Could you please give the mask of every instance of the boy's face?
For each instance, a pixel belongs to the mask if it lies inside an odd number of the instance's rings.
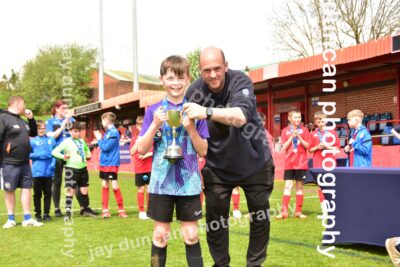
[[[350,117],[352,118],[348,118],[348,123],[350,128],[354,128],[354,129],[358,127],[360,123],[360,121],[358,117]]]
[[[190,81],[189,75],[185,74],[179,78],[173,71],[169,70],[168,70],[166,74],[161,77],[161,81],[163,85],[167,92],[167,95],[170,96],[175,97],[175,98],[183,96],[186,89]]]
[[[142,131],[142,122],[138,122],[137,124],[136,122],[136,127],[140,133],[141,129]]]
[[[292,113],[288,118],[288,119],[293,126],[299,126],[301,122],[301,115],[298,111],[297,113]]]
[[[102,125],[104,129],[107,129],[108,127],[111,123],[108,121],[110,120],[108,120],[104,118],[103,120],[102,118]]]
[[[80,138],[80,130],[76,129],[72,129],[71,128],[70,133],[72,137],[72,138],[76,139]]]
[[[46,129],[44,124],[38,124],[37,127],[38,132],[38,136],[42,136],[41,137],[45,135],[45,131]]]
[[[326,125],[326,123],[323,118],[316,118],[315,121],[315,125],[321,130],[323,130]]]

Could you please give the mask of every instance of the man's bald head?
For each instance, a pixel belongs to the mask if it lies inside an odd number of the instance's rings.
[[[226,61],[224,53],[221,49],[216,47],[211,46],[203,49],[200,53],[200,67],[201,65],[202,58],[204,60],[211,59],[220,61],[220,63],[225,64]]]

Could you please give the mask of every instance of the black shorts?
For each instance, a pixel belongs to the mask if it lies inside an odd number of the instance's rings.
[[[68,167],[65,167],[65,187],[67,188],[71,188],[76,189],[77,186],[82,187],[88,187],[89,185],[89,178],[88,171],[86,167],[82,169],[76,169]]]
[[[135,176],[135,186],[141,186],[148,185],[150,181],[151,175],[150,171],[149,173],[136,173]]]
[[[147,215],[155,221],[168,223],[172,221],[174,211],[174,207],[176,204],[176,216],[177,220],[187,222],[200,220],[202,217],[202,208],[200,200],[200,195],[188,196],[175,196],[167,195],[149,194],[149,199],[148,210]]]
[[[304,181],[306,173],[306,170],[285,170],[284,175],[284,180],[289,180]]]
[[[18,188],[24,188],[28,189],[32,188],[33,184],[31,168],[29,164],[25,164],[17,165],[4,163],[0,168],[0,189],[7,191],[14,191]]]
[[[114,172],[103,172],[101,170],[99,175],[101,179],[106,180],[117,180],[118,178],[118,173]]]

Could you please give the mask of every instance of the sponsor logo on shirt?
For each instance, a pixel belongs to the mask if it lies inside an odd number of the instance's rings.
[[[198,210],[200,211],[195,211],[194,214],[196,216],[198,216],[202,214],[202,210]]]
[[[249,96],[249,92],[250,93],[248,89],[247,88],[243,88],[245,89],[242,89],[242,92],[244,96]]]
[[[16,129],[20,129],[19,125],[13,125],[13,128]]]

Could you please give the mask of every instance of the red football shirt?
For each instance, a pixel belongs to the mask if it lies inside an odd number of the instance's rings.
[[[134,159],[135,173],[147,173],[151,172],[152,166],[152,156],[144,159],[140,159],[139,157],[139,153],[137,151],[134,155]],[[132,141],[132,144],[135,144],[137,140],[137,136],[136,135]],[[151,153],[153,150],[154,149],[151,149]]]
[[[333,142],[333,139],[332,134],[335,138],[335,141],[333,145],[339,149],[340,147],[340,141],[336,131],[331,130],[327,131],[320,131],[320,135],[318,132],[318,128],[312,132],[311,137],[311,143],[310,148],[314,147],[320,144],[321,143],[321,139],[322,137],[322,142],[329,143]],[[325,158],[321,155],[323,150],[317,150],[314,152],[313,159],[313,168],[323,168],[322,163],[324,159]],[[335,155],[331,153],[327,153],[325,157],[326,158],[331,158],[335,159]],[[327,167],[332,167],[329,165],[327,165]],[[327,134],[328,131],[331,134]],[[324,136],[327,135],[326,137]]]
[[[308,168],[307,150],[301,145],[300,140],[298,140],[297,153],[294,148],[293,141],[286,150],[285,161],[285,170],[307,170]],[[300,125],[299,134],[304,141],[310,143],[310,134],[307,128]],[[284,144],[290,137],[293,134],[289,126],[282,130],[281,137],[281,143]]]

